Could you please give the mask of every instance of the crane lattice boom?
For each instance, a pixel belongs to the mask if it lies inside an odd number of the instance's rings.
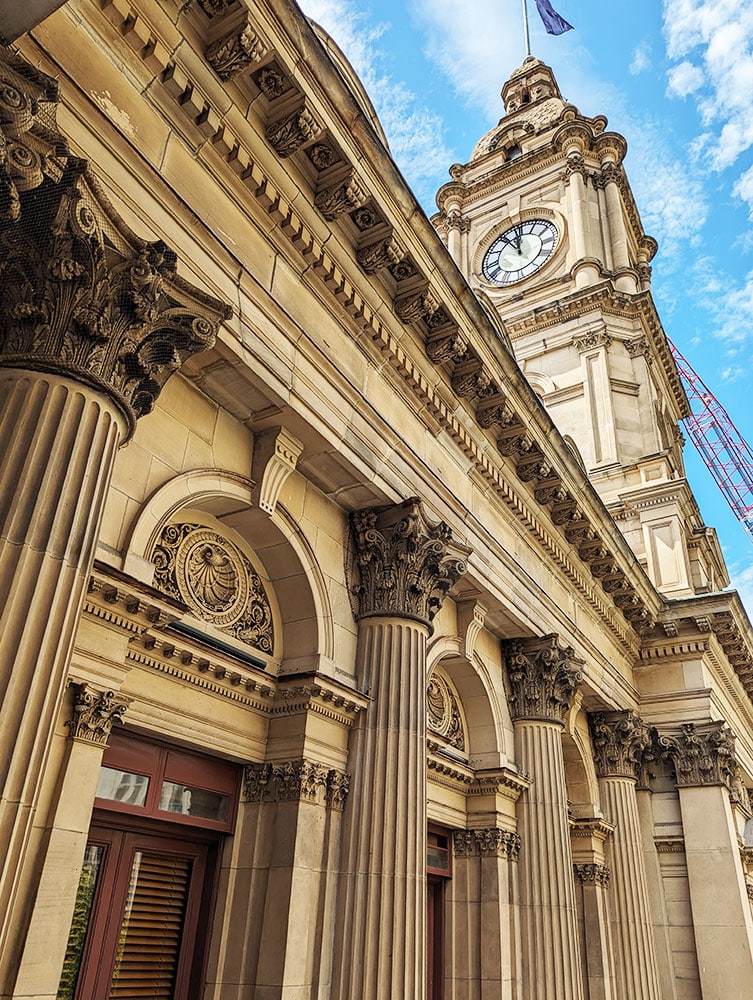
[[[741,436],[724,408],[675,346],[670,340],[669,345],[691,406],[692,413],[684,422],[686,430],[732,510],[747,532],[753,539],[753,453]]]

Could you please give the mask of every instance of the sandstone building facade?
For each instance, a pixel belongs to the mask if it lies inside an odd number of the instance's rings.
[[[679,424],[688,406],[649,290],[655,242],[644,233],[623,166],[625,140],[563,100],[551,69],[529,58],[503,86],[504,115],[437,195],[439,213],[428,221],[395,167],[370,100],[335,44],[288,0],[39,0],[2,15],[0,118],[0,672],[0,998],[166,997],[176,1000],[552,1000],[741,1000],[753,991],[753,631],[684,475]]]

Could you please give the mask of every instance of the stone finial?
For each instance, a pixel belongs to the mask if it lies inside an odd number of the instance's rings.
[[[150,411],[169,376],[190,356],[213,345],[219,323],[233,311],[176,275],[177,255],[160,241],[146,242],[132,232],[105,196],[86,161],[68,155],[54,122],[54,83],[19,59],[0,48],[1,101],[10,102],[12,111],[0,110],[0,362],[3,366],[55,372],[105,392],[122,412],[132,433],[137,418]]]
[[[686,787],[724,785],[731,789],[735,778],[737,763],[735,755],[735,737],[723,721],[697,725],[688,722],[682,726],[679,733],[659,733],[658,745],[664,759],[671,760],[674,765],[678,787]]]
[[[572,647],[560,647],[556,634],[543,637],[519,638],[505,641],[503,650],[511,692],[510,708],[513,719],[520,720],[540,719],[550,721],[563,722],[573,696],[582,678],[580,667],[582,663],[575,656]]]
[[[106,747],[113,724],[122,722],[122,717],[132,700],[117,695],[112,691],[101,691],[84,684],[76,684],[73,711],[73,718],[68,722],[69,734],[73,739],[99,746]]]
[[[429,523],[420,500],[413,498],[399,505],[382,510],[371,508],[352,513],[352,528],[361,580],[354,590],[357,606],[356,617],[387,616],[416,619],[428,625],[440,608],[448,591],[466,571],[465,561],[471,550],[453,541],[451,529],[443,522]]]
[[[636,779],[640,776],[643,756],[651,741],[650,731],[637,714],[631,711],[596,713],[589,719],[593,749],[593,755],[598,777],[624,776]]]

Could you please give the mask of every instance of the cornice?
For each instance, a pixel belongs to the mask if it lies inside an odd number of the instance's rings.
[[[716,671],[732,699],[753,722],[753,629],[736,592],[724,592],[667,602],[652,633],[645,636],[640,655],[642,661],[681,655],[685,652],[711,656],[716,667]],[[723,657],[747,696],[748,704],[740,705],[740,695],[718,655],[714,656],[714,646],[717,642]],[[667,641],[661,643],[662,632]]]
[[[223,81],[226,95],[264,90],[260,70],[273,64],[284,79],[280,96],[257,94],[252,114],[231,126],[216,97],[220,69],[202,66],[195,53],[183,65],[181,51],[158,45],[146,4],[104,2],[105,16],[119,29],[136,58],[146,62],[171,116],[196,137],[197,146],[212,150],[212,166],[220,156],[228,173],[240,178],[250,197],[277,227],[312,279],[331,296],[331,307],[348,315],[424,408],[456,443],[622,644],[631,644],[620,617],[632,627],[642,631],[655,618],[659,599],[593,490],[583,490],[581,472],[502,345],[488,318],[453,266],[440,240],[401,182],[378,137],[359,111],[357,127],[352,119],[348,128],[337,118],[346,112],[353,115],[354,100],[336,83],[332,68],[299,14],[285,4],[258,4],[259,23],[243,12],[241,34],[252,39],[238,73]],[[340,230],[341,247],[352,241],[354,232],[363,234],[363,241],[378,230],[404,255],[396,263],[388,251],[373,288],[393,298],[393,308],[449,382],[458,362],[479,361],[484,389],[470,397],[479,430],[471,433],[441,397],[412,356],[414,340],[405,337],[396,318],[380,318],[381,302],[372,304],[358,291],[364,282],[347,274],[359,266],[357,236],[347,261],[332,240],[323,242],[313,232],[321,229],[321,217]],[[584,550],[568,535],[568,524],[586,520],[593,540],[604,544],[588,551],[613,562],[609,586],[586,558],[590,572],[580,570]],[[276,155],[303,178],[303,199],[295,197],[296,208],[281,190],[263,163]],[[189,18],[195,32],[205,23],[206,46],[212,46],[225,27],[222,14],[205,20],[205,12],[194,11]],[[503,458],[490,459],[486,431],[495,428],[503,431],[496,441]],[[506,466],[533,492],[532,501],[502,474]],[[316,73],[333,84],[325,95]],[[293,37],[308,57],[291,48]],[[313,152],[324,144],[331,154]],[[126,29],[138,22],[141,34]],[[254,122],[261,115],[262,134]]]

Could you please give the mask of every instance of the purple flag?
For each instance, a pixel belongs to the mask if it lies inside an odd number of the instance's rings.
[[[547,33],[554,35],[559,35],[574,28],[566,20],[553,9],[550,0],[535,0],[536,5]]]

